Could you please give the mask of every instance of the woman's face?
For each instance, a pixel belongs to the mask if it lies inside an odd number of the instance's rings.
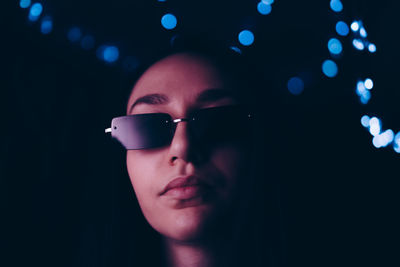
[[[157,149],[128,150],[126,159],[128,172],[140,206],[144,215],[153,228],[166,237],[180,241],[192,241],[200,238],[214,223],[216,219],[224,216],[232,204],[235,194],[237,182],[243,166],[243,151],[241,145],[234,143],[215,144],[209,147],[205,144],[199,145],[192,141],[187,130],[188,122],[178,122],[171,144]],[[200,56],[187,53],[183,53],[170,56],[156,63],[143,74],[136,84],[128,102],[127,114],[156,113],[168,113],[174,119],[187,117],[189,112],[203,108],[228,105],[237,103],[217,67],[208,60]]]

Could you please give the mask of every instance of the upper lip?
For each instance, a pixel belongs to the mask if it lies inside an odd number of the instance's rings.
[[[198,185],[206,185],[207,187],[207,183],[203,180],[196,176],[192,175],[188,176],[184,176],[178,177],[169,182],[164,188],[161,192],[160,195],[162,195],[166,193],[168,191],[174,188],[178,188],[182,187]]]

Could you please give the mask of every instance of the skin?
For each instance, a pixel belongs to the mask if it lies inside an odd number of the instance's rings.
[[[214,262],[215,251],[210,244],[217,240],[224,240],[221,236],[224,228],[219,227],[221,221],[230,216],[229,212],[236,198],[238,181],[243,167],[243,148],[237,144],[223,144],[200,149],[191,140],[187,130],[187,122],[179,122],[171,144],[162,148],[138,150],[128,150],[126,156],[127,170],[142,211],[149,224],[165,238],[167,254],[169,254],[170,266],[212,266]],[[201,56],[187,53],[181,53],[172,55],[159,61],[153,65],[143,74],[135,85],[129,99],[127,107],[127,114],[154,113],[158,112],[170,114],[173,119],[180,118],[186,118],[189,112],[196,109],[233,104],[237,102],[234,98],[228,95],[220,97],[199,100],[199,96],[206,91],[215,90],[229,90],[226,81],[220,71],[212,62]],[[195,175],[212,185],[212,196],[209,200],[202,196],[187,203],[183,203],[171,196],[159,194],[169,182],[176,178],[189,175]],[[138,103],[132,109],[132,104],[142,97],[151,94],[161,94],[166,96],[168,100],[149,103]]]

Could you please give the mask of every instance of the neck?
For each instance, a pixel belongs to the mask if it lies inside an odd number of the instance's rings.
[[[230,244],[229,240],[223,239],[192,242],[181,242],[174,240],[166,238],[165,240],[167,259],[169,267],[207,267],[224,266],[223,261],[226,257],[230,250],[229,244]]]

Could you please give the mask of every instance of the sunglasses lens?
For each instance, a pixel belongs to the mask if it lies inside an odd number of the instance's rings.
[[[146,149],[160,147],[167,145],[171,142],[174,127],[171,118],[168,114],[161,114],[157,113],[155,114],[141,114],[114,118],[112,121],[112,136],[118,140],[126,149]]]
[[[196,112],[193,116],[194,119],[191,124],[191,134],[195,139],[197,141],[212,145],[218,143],[223,143],[243,139],[249,131],[249,115],[242,108],[235,106],[226,106],[222,107],[219,107],[203,109]]]

